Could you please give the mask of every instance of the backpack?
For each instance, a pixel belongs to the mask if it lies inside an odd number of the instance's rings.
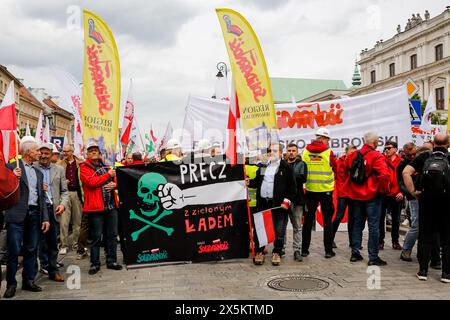
[[[364,156],[370,152],[375,150],[370,149],[363,154],[358,150],[355,157],[352,162],[350,170],[350,180],[355,183],[358,184],[363,184],[367,178],[366,176],[365,169],[365,165]]]
[[[448,159],[448,155],[440,151],[436,151],[431,153],[429,158],[425,161],[421,177],[421,185],[423,189],[424,194],[436,196],[448,195],[450,192],[450,165]]]

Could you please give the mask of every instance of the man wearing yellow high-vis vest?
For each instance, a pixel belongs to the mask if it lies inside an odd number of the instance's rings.
[[[331,258],[335,256],[333,249],[333,230],[332,219],[334,212],[333,198],[334,184],[334,173],[336,169],[336,159],[333,153],[329,147],[330,134],[327,128],[319,128],[316,133],[316,139],[306,146],[302,154],[302,160],[307,164],[307,180],[305,185],[306,191],[306,211],[304,217],[304,223],[302,233],[302,256],[305,257],[309,255],[309,248],[311,240],[311,233],[316,211],[319,204],[320,203],[323,218],[324,236],[325,258]]]
[[[167,153],[164,158],[161,159],[160,162],[175,161],[181,161],[182,159],[182,148],[180,143],[175,139],[170,139],[167,143],[167,147],[165,148],[167,152]]]

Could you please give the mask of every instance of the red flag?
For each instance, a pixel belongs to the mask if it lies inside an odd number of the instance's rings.
[[[8,87],[7,91],[3,100],[1,104],[0,111],[0,130],[17,130],[17,125],[15,105],[14,92],[14,81],[11,81]]]
[[[256,231],[257,236],[260,247],[262,247],[275,241],[275,234],[272,216],[272,210],[271,209],[263,211],[254,214],[254,220],[255,224],[254,227]]]
[[[19,143],[17,135],[15,131],[11,130],[1,130],[0,133],[0,149],[3,153],[4,158],[5,162],[9,162],[11,159],[15,158],[18,154],[19,153],[15,151],[19,149]],[[17,147],[16,149],[16,145],[17,143]]]
[[[150,135],[154,143],[156,143],[157,139],[154,135],[153,130],[151,125],[150,134]]]
[[[6,162],[17,156],[18,145],[17,136],[16,129],[17,131],[17,123],[15,105],[14,85],[14,81],[10,81],[8,88],[0,107],[0,147],[4,156]]]
[[[234,87],[234,83],[232,80],[232,88],[230,105],[229,109],[228,126],[227,124],[228,134],[228,145],[226,151],[226,156],[230,159],[230,163],[233,167],[237,162],[237,145],[236,136],[237,122],[240,117],[239,109],[238,100],[237,94]]]
[[[122,133],[120,139],[120,140],[123,144],[128,145],[130,141],[130,137],[132,129],[132,125],[134,117],[134,107],[133,90],[132,81],[130,78],[130,84],[127,101],[126,100],[125,111],[122,126]]]

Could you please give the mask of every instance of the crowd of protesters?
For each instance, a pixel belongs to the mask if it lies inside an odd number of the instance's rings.
[[[365,133],[362,149],[348,144],[344,153],[339,157],[329,148],[330,132],[321,127],[315,134],[316,138],[301,151],[295,143],[284,146],[278,143],[269,145],[264,154],[249,152],[245,167],[249,196],[250,213],[271,209],[275,234],[271,262],[275,266],[280,265],[285,252],[287,226],[290,220],[293,227],[293,258],[300,262],[310,255],[311,234],[319,205],[322,218],[324,257],[331,260],[335,255],[335,236],[343,219],[347,216],[348,244],[351,250],[350,262],[364,261],[362,238],[366,223],[368,227],[368,265],[382,266],[387,264],[378,254],[385,246],[386,214],[392,218],[391,229],[392,249],[400,251],[400,259],[411,263],[414,244],[418,239],[419,280],[426,280],[429,267],[442,270],[441,282],[450,283],[450,174],[449,135],[437,134],[433,142],[418,146],[409,141],[400,151],[395,141],[387,141],[382,152],[377,151],[380,139],[376,132]],[[63,265],[58,262],[58,256],[64,256],[71,250],[75,251],[79,260],[90,257],[89,275],[95,275],[100,269],[100,247],[104,245],[107,269],[122,270],[117,257],[118,242],[122,251],[124,237],[118,210],[116,170],[104,164],[99,145],[93,140],[86,144],[85,159],[77,159],[72,145],[64,145],[61,155],[51,143],[37,144],[32,137],[23,137],[20,146],[20,160],[5,164],[0,153],[1,197],[0,229],[6,226],[6,244],[0,246],[1,260],[7,265],[5,298],[12,298],[16,293],[19,256],[23,256],[22,289],[38,293],[43,289],[33,282],[39,270],[53,281],[64,282],[64,277],[59,270]],[[129,153],[115,167],[188,159],[192,161],[208,161],[222,155],[220,148],[205,140],[200,141],[197,150],[191,154],[183,154],[181,144],[172,138],[157,158],[144,158],[140,152]],[[268,250],[260,244],[254,231],[255,265],[263,265]],[[401,211],[405,209],[409,212],[410,228],[401,247],[400,240]]]
[[[449,135],[437,134],[432,140],[419,147],[410,142],[405,144],[400,151],[395,141],[386,141],[382,153],[378,151],[380,136],[374,132],[367,132],[364,137],[364,145],[360,149],[348,144],[344,153],[338,158],[329,147],[330,135],[329,130],[321,128],[316,133],[316,138],[301,152],[296,144],[288,144],[284,157],[281,153],[282,145],[271,145],[267,153],[255,163],[247,165],[247,173],[252,167],[256,172],[248,173],[250,202],[255,198],[251,211],[256,212],[271,208],[276,239],[274,244],[271,263],[276,266],[280,264],[286,241],[286,228],[289,218],[293,227],[293,244],[294,260],[301,261],[310,254],[311,232],[319,204],[323,227],[324,258],[334,258],[336,245],[334,238],[347,211],[348,244],[351,249],[350,261],[354,263],[364,260],[362,238],[366,223],[368,228],[368,265],[383,266],[387,264],[378,254],[385,248],[386,215],[390,214],[392,249],[400,252],[400,259],[407,262],[413,261],[411,256],[414,245],[418,239],[419,280],[427,280],[428,268],[442,270],[441,279],[442,283],[450,283],[450,172]],[[410,211],[409,228],[402,247],[400,243],[400,219],[402,210]],[[254,233],[256,252],[253,261],[255,265],[264,265],[266,250],[259,247],[256,233]],[[287,202],[291,206],[283,206]]]

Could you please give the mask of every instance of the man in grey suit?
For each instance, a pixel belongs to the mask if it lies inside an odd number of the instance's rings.
[[[41,236],[39,251],[39,256],[41,271],[48,274],[49,279],[59,282],[64,282],[64,278],[59,272],[59,266],[57,261],[58,253],[58,248],[57,237],[60,218],[63,213],[69,204],[69,194],[64,170],[61,166],[51,163],[53,145],[49,143],[44,143],[39,147],[40,154],[39,161],[34,164],[43,173],[44,190],[46,193],[46,204],[48,212],[50,225],[49,232]]]
[[[7,288],[4,295],[5,298],[12,298],[15,294],[17,285],[16,274],[18,267],[18,257],[23,247],[23,255],[22,290],[38,292],[43,290],[33,282],[37,272],[36,268],[37,250],[41,232],[46,233],[50,227],[47,208],[45,204],[45,192],[43,188],[43,174],[34,166],[33,162],[37,160],[39,155],[38,146],[35,141],[26,141],[20,144],[20,151],[22,158],[19,162],[19,168],[15,162],[7,165],[20,180],[20,200],[15,206],[5,212],[5,218],[7,233],[8,252],[7,275]]]

